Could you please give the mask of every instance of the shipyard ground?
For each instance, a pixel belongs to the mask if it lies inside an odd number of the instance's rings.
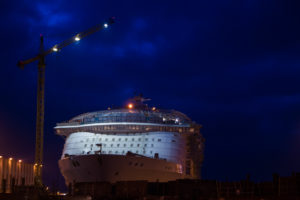
[[[50,200],[84,200],[107,199],[115,200],[120,199],[128,199],[169,200],[195,199],[204,200],[259,200],[300,200],[300,173],[293,173],[292,176],[286,177],[281,177],[275,174],[273,176],[273,180],[268,182],[254,182],[249,179],[235,182],[224,182],[212,180],[182,180],[172,181],[165,183],[158,182],[136,181],[117,182],[113,184],[106,182],[84,183],[75,183],[74,186],[70,186],[70,193],[65,196],[40,193],[39,197],[32,187],[21,188],[21,187],[16,188],[13,194],[0,194],[0,199],[8,199],[12,200],[16,199],[21,200],[41,199]]]

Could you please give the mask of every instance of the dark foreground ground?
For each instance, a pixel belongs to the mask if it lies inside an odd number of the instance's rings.
[[[131,199],[154,200],[180,200],[188,199],[211,200],[294,200],[300,200],[300,173],[293,173],[292,176],[286,177],[281,177],[275,173],[273,176],[273,180],[268,182],[261,182],[257,183],[252,181],[248,178],[244,180],[236,182],[224,182],[212,180],[182,180],[172,181],[165,183],[141,181],[134,181],[118,182],[113,184],[106,182],[84,183],[77,183],[69,186],[69,192],[66,196],[54,195],[46,192],[38,191],[32,187],[16,187],[13,194],[0,194],[0,199],[9,200],[7,199],[13,200],[17,199],[24,200],[43,199],[48,200],[52,199],[61,200],[75,200],[114,199]]]

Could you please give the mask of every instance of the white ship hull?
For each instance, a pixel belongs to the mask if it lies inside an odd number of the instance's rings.
[[[68,158],[64,158],[59,161],[59,166],[62,173],[65,179],[67,185],[72,184],[75,182],[100,182],[105,181],[113,183],[119,181],[128,181],[145,180],[151,182],[167,182],[167,181],[185,178],[191,178],[191,176],[184,175],[182,171],[182,167],[175,163],[169,162],[165,160],[138,156],[112,155],[82,155],[80,156],[73,156]]]

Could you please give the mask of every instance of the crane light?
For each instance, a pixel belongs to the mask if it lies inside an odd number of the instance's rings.
[[[57,50],[59,49],[55,46],[51,49],[55,52],[59,51]]]
[[[78,36],[76,36],[75,39],[75,41],[80,41],[80,37]]]
[[[108,24],[106,22],[104,25],[104,28],[108,28]]]

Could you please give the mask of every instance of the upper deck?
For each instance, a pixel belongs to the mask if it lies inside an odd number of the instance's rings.
[[[180,112],[174,110],[148,109],[128,109],[124,108],[122,109],[110,109],[101,111],[85,113],[77,116],[65,122],[57,123],[57,126],[55,127],[57,134],[66,136],[73,132],[83,131],[90,132],[101,133],[105,132],[110,133],[125,133],[143,132],[160,131],[183,132],[194,132],[197,125],[189,118],[184,114]]]

